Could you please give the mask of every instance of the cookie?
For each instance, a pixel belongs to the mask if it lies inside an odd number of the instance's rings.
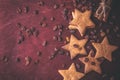
[[[80,80],[84,75],[84,74],[76,71],[75,65],[76,64],[72,63],[68,70],[58,70],[59,73],[63,76],[64,80]]]
[[[87,10],[84,12],[83,13],[76,9],[74,10],[76,11],[72,12],[73,20],[70,22],[68,27],[70,28],[68,29],[77,29],[81,34],[81,36],[83,36],[85,32],[86,28],[94,28],[95,26],[95,25],[90,18],[91,15],[91,11]]]
[[[116,50],[118,47],[113,45],[110,45],[108,40],[107,37],[104,37],[103,41],[100,43],[92,43],[92,44],[95,48],[96,49],[96,53],[95,58],[98,58],[103,57],[109,61],[111,62],[112,60],[112,52]]]
[[[67,45],[62,46],[62,48],[68,50],[70,53],[71,59],[72,59],[78,55],[79,54],[84,55],[88,54],[87,53],[84,47],[88,40],[86,39],[79,40],[75,37],[72,35],[71,35],[70,39],[70,43],[66,44]]]
[[[85,68],[84,73],[88,73],[92,71],[94,71],[100,74],[101,74],[101,70],[100,66],[101,62],[100,62],[95,58],[90,55],[92,55],[92,51],[90,51],[88,56],[86,57],[79,58],[80,61],[85,64]]]

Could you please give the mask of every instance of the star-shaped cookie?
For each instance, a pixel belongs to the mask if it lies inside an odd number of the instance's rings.
[[[79,40],[75,37],[72,35],[71,35],[70,39],[70,43],[69,43],[64,46],[62,46],[62,48],[67,50],[71,52],[70,53],[71,59],[72,59],[78,55],[79,54],[86,55],[87,53],[84,47],[88,40],[86,39]]]
[[[101,70],[100,66],[101,62],[100,62],[95,58],[90,55],[92,55],[92,51],[90,51],[88,56],[87,57],[79,58],[79,60],[83,62],[85,64],[85,68],[84,73],[87,73],[91,71],[95,71],[100,74],[101,74]]]
[[[95,58],[98,58],[103,57],[110,61],[111,63],[112,59],[112,52],[118,48],[117,46],[111,45],[109,43],[107,37],[104,37],[103,41],[100,43],[92,43],[92,44],[95,48],[96,49],[96,53]]]
[[[68,70],[58,70],[59,73],[63,76],[64,80],[80,80],[84,75],[84,74],[76,71],[75,65],[76,64],[72,63]]]
[[[76,8],[74,12],[72,12],[73,20],[69,23],[70,25],[69,24],[69,29],[77,29],[81,34],[81,36],[83,36],[85,32],[86,28],[94,28],[95,26],[95,24],[91,21],[90,17],[91,15],[91,11],[86,10],[84,13],[83,13],[78,10]]]

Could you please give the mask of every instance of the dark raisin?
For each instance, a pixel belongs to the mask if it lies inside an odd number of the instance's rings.
[[[44,16],[42,16],[41,20],[44,21],[46,20],[46,17]]]
[[[94,35],[93,38],[96,39],[97,37],[98,36]]]
[[[35,27],[31,27],[31,31],[34,32],[36,30]]]
[[[23,41],[19,39],[17,42],[17,44],[21,44],[22,42]]]
[[[63,11],[63,15],[67,15],[68,13],[68,9],[66,7]]]
[[[51,60],[56,56],[52,55],[50,56],[49,57],[50,61]]]
[[[84,61],[87,62],[89,61],[89,58],[85,58]]]
[[[56,31],[58,28],[56,25],[53,27],[53,31]]]
[[[62,67],[65,68],[66,66],[66,64],[62,64]]]
[[[27,27],[26,29],[26,26],[22,26],[21,29],[22,31],[26,31]]]
[[[76,32],[76,31],[72,29],[73,30],[70,30],[71,35],[72,34]]]
[[[58,34],[60,37],[62,34],[62,32],[59,31]]]
[[[37,11],[36,9],[34,12],[35,15],[38,15],[39,13],[38,9]]]
[[[39,1],[38,4],[39,6],[43,6],[44,4],[44,2],[43,1]]]
[[[59,8],[59,5],[57,4],[55,4],[53,8],[55,9]]]
[[[61,42],[62,41],[62,37],[58,36],[58,41]]]
[[[82,50],[82,47],[77,48],[80,50]]]
[[[65,52],[63,50],[59,50],[58,53],[58,54],[63,55]]]
[[[39,64],[40,61],[38,59],[36,60],[35,60],[34,64],[37,64],[35,65]]]
[[[65,3],[60,4],[61,7],[64,7],[65,5]]]
[[[53,36],[53,40],[57,41],[58,40],[57,36]]]
[[[30,29],[26,29],[26,32],[28,36],[31,36],[32,35],[32,31]]]
[[[24,12],[27,13],[29,12],[29,7],[27,6],[23,8]]]
[[[21,26],[21,23],[17,23],[16,26],[19,28],[21,28],[22,24]]]
[[[53,21],[56,19],[53,17],[51,17],[50,20]]]
[[[78,44],[74,44],[73,47],[75,48],[79,48],[79,45]]]
[[[56,53],[59,49],[55,47],[54,50]]]
[[[16,62],[20,62],[21,61],[19,57],[17,57],[16,60]]]
[[[8,62],[8,57],[7,56],[3,56],[2,59],[4,62]]]
[[[42,52],[38,51],[37,50],[37,55],[40,56],[42,55]]]
[[[42,23],[41,25],[42,27],[46,27],[48,25],[46,23]]]
[[[22,35],[18,38],[22,41],[26,40],[24,39],[26,38]]]
[[[85,39],[89,39],[89,35],[85,35],[84,39],[85,37]]]
[[[79,69],[81,68],[80,64],[76,64],[76,68]]]
[[[26,66],[30,64],[32,60],[32,58],[28,56],[26,57],[25,58],[26,63],[25,64]]]
[[[21,30],[20,32],[19,30],[18,35],[22,36],[20,35],[23,35]]]
[[[39,31],[37,30],[33,32],[33,35],[36,37],[38,37],[39,33]]]
[[[92,31],[89,33],[92,35],[96,34]]]
[[[91,51],[91,57],[94,57],[95,55],[94,51],[92,49]]]
[[[96,63],[95,62],[91,62],[91,65],[96,65]]]
[[[58,29],[63,29],[63,25],[60,24],[56,27],[58,27]]]
[[[45,41],[42,43],[42,46],[45,46],[43,47],[47,46],[48,42],[46,41]]]
[[[68,16],[66,15],[63,16],[65,20],[68,20]]]
[[[101,57],[97,59],[99,62],[102,62],[106,59],[103,57]]]
[[[68,52],[66,52],[66,56],[70,56],[70,53]]]
[[[17,11],[16,12],[20,14],[22,13],[22,9],[21,8],[17,8]]]
[[[59,29],[59,32],[63,32],[63,29]]]
[[[91,49],[91,46],[87,46],[87,49]]]

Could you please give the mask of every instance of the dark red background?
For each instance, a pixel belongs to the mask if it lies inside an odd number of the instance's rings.
[[[44,0],[45,4],[44,6],[40,6],[36,3],[40,0],[0,0],[0,58],[4,57],[2,56],[7,56],[8,58],[8,62],[4,62],[1,58],[0,63],[0,80],[63,80],[62,76],[58,73],[58,69],[68,69],[71,63],[73,62],[78,63],[82,65],[81,69],[79,71],[83,72],[84,66],[78,59],[78,58],[74,60],[71,60],[69,56],[63,55],[57,55],[53,60],[49,60],[49,56],[53,53],[55,47],[60,48],[64,43],[65,37],[71,35],[69,31],[70,30],[66,30],[69,21],[64,19],[63,16],[62,12],[64,8],[68,8],[70,12],[68,13],[70,19],[71,17],[71,11],[74,9],[72,0]],[[110,80],[109,77],[114,76],[116,80],[120,80],[119,75],[120,77],[120,51],[119,49],[115,52],[114,53],[113,58],[115,58],[114,62],[109,63],[108,61],[105,61],[102,66],[103,74],[107,74],[106,78],[102,78],[102,75],[100,75],[94,72],[90,72],[92,73],[86,75],[82,80]],[[21,44],[17,44],[17,42],[19,37],[19,33],[20,29],[15,25],[19,22],[24,25],[28,28],[35,27],[40,33],[38,37],[37,38],[33,36],[28,37],[25,33],[23,33],[25,36],[25,40]],[[110,29],[114,29],[114,25],[118,25],[120,29],[120,9],[119,0],[113,0],[112,4],[112,8],[110,14],[110,16],[108,21],[113,21],[112,28]],[[58,24],[62,24],[64,25],[64,29],[62,34],[63,40],[62,42],[55,41],[51,38],[55,35],[58,35],[58,32],[52,30],[55,25],[57,25]],[[115,32],[110,31],[112,32],[109,34],[110,43],[116,45],[120,47],[120,39],[114,35],[119,34],[120,30],[119,28],[119,31],[115,33]],[[29,12],[27,13],[17,14],[16,11],[18,7],[22,8],[25,6],[29,6],[30,8]],[[25,66],[25,57],[29,55],[32,59],[32,60],[30,64],[31,65]],[[45,15],[46,19],[44,22],[48,24],[47,27],[41,27],[39,24],[42,19],[43,15],[44,17]],[[59,9],[55,9],[53,8],[54,4],[62,4],[60,3],[65,3],[66,7],[59,7]],[[48,40],[48,45],[45,47],[41,46],[44,40]],[[36,55],[37,51],[41,51],[43,56],[39,57]],[[40,61],[41,62],[37,65],[34,64],[34,61],[39,59]],[[37,15],[33,14],[34,10],[39,10],[39,14]],[[51,16],[55,16],[55,21],[50,21]],[[16,61],[17,56],[18,57],[20,58],[20,62],[16,62]],[[62,67],[63,64],[67,64],[65,68]],[[94,3],[96,3],[96,0],[93,0]],[[117,17],[115,18],[111,17],[113,16]],[[106,28],[109,28],[109,24],[108,27]],[[76,35],[79,36],[79,35],[80,34]]]

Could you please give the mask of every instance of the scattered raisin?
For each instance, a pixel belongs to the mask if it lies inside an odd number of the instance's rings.
[[[85,58],[84,61],[87,62],[89,61],[89,58]]]

